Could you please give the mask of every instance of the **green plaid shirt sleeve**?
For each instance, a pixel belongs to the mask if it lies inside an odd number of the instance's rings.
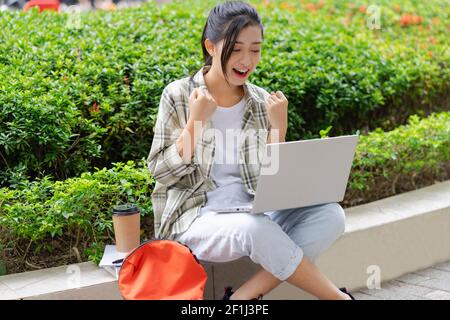
[[[182,177],[193,172],[197,166],[192,163],[186,165],[178,152],[175,141],[183,129],[178,118],[176,111],[174,98],[170,94],[167,86],[162,92],[156,123],[154,129],[154,136],[150,152],[147,161],[149,169],[155,179],[160,183],[168,187],[176,183]]]

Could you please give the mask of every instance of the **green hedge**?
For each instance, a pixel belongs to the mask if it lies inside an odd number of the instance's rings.
[[[0,243],[8,243],[7,239],[25,239],[34,244],[34,250],[38,252],[44,249],[51,252],[54,248],[54,244],[48,239],[55,239],[61,241],[65,239],[73,240],[72,246],[79,247],[83,256],[97,261],[104,247],[104,243],[114,241],[111,211],[113,205],[129,202],[139,206],[143,218],[152,217],[151,196],[154,182],[146,167],[145,163],[136,163],[130,161],[125,164],[121,163],[115,163],[113,168],[98,170],[93,173],[83,173],[80,177],[54,182],[49,175],[38,181],[28,182],[24,181],[14,189],[2,188],[0,192]],[[72,249],[68,247],[66,251]]]
[[[51,12],[0,12],[0,185],[13,185],[23,178],[32,179],[50,174],[59,180],[78,175],[95,167],[106,167],[115,162],[140,159],[148,154],[152,139],[152,130],[162,89],[171,81],[186,76],[201,66],[201,48],[199,44],[202,28],[207,14],[216,1],[179,1],[159,7],[152,3],[140,7],[114,12],[82,13],[80,28],[71,27],[68,15]],[[376,2],[382,7],[382,29],[373,31],[365,26],[366,14],[348,1],[330,1],[313,8],[298,1],[283,2],[273,1],[266,7],[263,2],[255,2],[266,27],[266,37],[260,66],[250,81],[269,90],[283,90],[290,101],[288,140],[317,137],[318,131],[332,124],[334,135],[353,133],[357,128],[366,131],[378,127],[391,128],[404,123],[410,114],[428,115],[432,110],[448,110],[449,53],[446,35],[448,20],[443,1],[430,0],[423,4],[417,1],[398,1],[400,9],[386,0]],[[402,14],[419,13],[423,18],[421,25],[401,27]]]
[[[13,188],[0,188],[0,244],[11,243],[12,246],[18,245],[20,239],[25,240],[25,245],[33,244],[33,251],[51,250],[56,246],[52,239],[59,241],[67,240],[67,251],[70,247],[68,242],[83,249],[83,257],[98,262],[105,244],[113,242],[110,208],[115,204],[125,202],[136,203],[142,210],[142,216],[152,220],[151,194],[154,182],[144,162],[136,163],[130,161],[126,164],[118,163],[111,169],[104,169],[91,173],[83,173],[81,177],[55,182],[48,176],[39,181],[23,182]],[[411,176],[426,171],[434,172],[431,181],[424,181],[429,184],[450,176],[450,112],[442,112],[421,120],[416,116],[411,116],[408,124],[389,132],[378,129],[367,135],[361,135],[356,151],[343,206],[376,200],[376,196],[385,197],[384,189],[391,190],[398,176]],[[153,224],[149,220],[142,236],[148,239],[153,235]],[[379,183],[384,180],[389,181],[389,185]]]
[[[379,128],[368,134],[361,136],[356,150],[344,204],[350,206],[373,201],[405,191],[413,190],[422,186],[433,184],[437,181],[443,181],[450,178],[450,112],[432,113],[429,117],[421,119],[416,115],[409,116],[408,125],[403,125],[389,132],[385,132]]]
[[[435,173],[439,176],[441,166],[450,160],[450,112],[444,112],[442,113],[435,113],[424,119],[420,120],[418,116],[414,115],[409,118],[408,124],[399,127],[389,132],[385,132],[379,128],[365,136],[361,136],[355,155],[352,178],[349,185],[350,189],[366,190],[370,188],[376,178],[382,176],[389,179],[399,174],[409,174],[420,172],[426,167],[436,169]]]

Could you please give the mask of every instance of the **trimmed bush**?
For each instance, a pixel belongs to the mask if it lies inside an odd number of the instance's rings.
[[[149,2],[142,7],[112,12],[91,12],[81,14],[80,28],[76,28],[70,15],[51,12],[0,12],[0,63],[0,186],[13,186],[23,178],[35,179],[50,174],[57,179],[77,176],[96,167],[107,167],[113,162],[141,159],[147,155],[152,141],[152,130],[162,89],[170,82],[190,74],[201,66],[200,36],[206,16],[216,1],[177,1],[162,7]],[[290,102],[288,140],[314,138],[319,130],[332,125],[332,135],[349,134],[360,128],[365,133],[377,127],[387,130],[404,123],[410,114],[425,116],[434,110],[448,110],[449,58],[446,10],[442,1],[431,0],[424,3],[402,0],[395,5],[386,0],[378,1],[381,9],[381,30],[371,30],[365,24],[371,13],[349,1],[328,1],[312,3],[274,1],[255,3],[266,27],[266,36],[260,65],[250,81],[269,90],[283,90]]]
[[[141,211],[143,230],[153,233],[152,216],[152,210],[150,196],[153,189],[154,181],[148,171],[144,162],[136,164],[130,160],[127,164],[117,163],[110,170],[105,168],[92,173],[83,173],[81,177],[68,179],[64,181],[52,181],[49,175],[40,180],[31,182],[24,182],[16,189],[0,188],[0,227],[2,231],[0,237],[0,243],[7,243],[12,239],[24,239],[28,246],[33,245],[33,251],[38,253],[42,251],[52,252],[61,247],[54,242],[64,243],[63,248],[65,252],[70,252],[73,246],[84,261],[88,258],[98,263],[104,248],[104,243],[114,241],[111,210],[114,205],[128,202],[138,205]],[[29,249],[25,250],[24,257],[29,253]]]
[[[403,125],[389,132],[385,132],[379,128],[365,136],[361,136],[356,151],[344,204],[350,206],[377,200],[389,196],[433,184],[437,181],[444,181],[450,178],[450,112],[432,113],[428,118],[420,120],[417,115],[410,116],[407,125]]]

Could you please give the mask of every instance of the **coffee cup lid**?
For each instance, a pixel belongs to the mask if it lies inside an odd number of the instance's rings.
[[[121,215],[125,215],[132,214],[136,212],[138,212],[138,208],[136,205],[132,204],[124,204],[120,205],[117,205],[112,208],[113,214]]]

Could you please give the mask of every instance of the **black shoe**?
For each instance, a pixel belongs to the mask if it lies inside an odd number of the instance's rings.
[[[263,300],[263,295],[261,294],[257,297],[259,298],[254,298],[250,300]]]
[[[232,287],[230,286],[228,286],[224,288],[224,295],[222,299],[223,300],[230,300],[231,295],[234,294],[234,291],[232,291]],[[262,300],[263,296],[261,293],[258,298],[254,298],[250,300]]]
[[[343,292],[348,295],[351,299],[352,300],[356,300],[347,290],[344,286],[343,288],[339,288],[340,291]]]
[[[224,295],[222,299],[223,300],[230,300],[231,295],[234,294],[234,291],[232,291],[232,287],[230,286],[228,286],[224,288]]]

